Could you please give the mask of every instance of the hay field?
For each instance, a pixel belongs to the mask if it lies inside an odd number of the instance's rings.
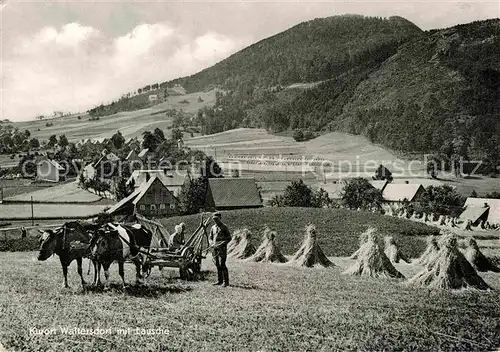
[[[61,289],[62,275],[57,258],[51,258],[46,262],[37,262],[35,252],[20,253],[0,253],[0,340],[7,349],[26,350],[70,350],[74,351],[101,350],[140,351],[223,350],[252,351],[308,350],[407,350],[415,347],[421,350],[494,350],[500,343],[497,318],[500,313],[498,292],[484,293],[467,292],[458,294],[442,293],[429,295],[429,291],[406,288],[401,280],[356,278],[339,274],[342,269],[312,269],[230,261],[228,265],[232,286],[228,288],[214,287],[215,269],[209,258],[204,263],[205,281],[183,282],[177,279],[177,271],[154,269],[146,289],[130,287],[124,292],[118,289],[119,278],[116,263],[111,269],[112,290],[108,292],[81,292],[75,266],[70,267],[69,278],[71,289]],[[61,328],[110,329],[97,336],[64,333]],[[486,274],[484,279],[495,288],[500,289],[499,276]],[[397,269],[410,277],[417,269],[400,264]],[[33,328],[44,329],[55,328],[55,333],[48,335],[35,335]],[[344,258],[331,258],[338,266],[347,266],[349,260]],[[129,264],[126,268],[126,279],[133,279],[133,268]],[[158,329],[155,335],[144,335],[139,329]],[[132,331],[127,336],[118,335],[119,328]]]
[[[57,203],[90,203],[99,201],[102,197],[78,187],[78,181],[68,183],[55,185],[51,187],[46,188],[32,192],[20,194],[7,198],[5,200],[23,202],[30,202],[32,196],[34,202]]]
[[[222,218],[232,231],[238,229],[247,228],[255,234],[250,241],[256,246],[260,243],[263,229],[267,225],[273,230],[277,231],[277,242],[281,244],[283,253],[290,255],[296,251],[303,238],[305,227],[310,221],[316,226],[319,244],[327,256],[349,256],[358,248],[358,236],[369,226],[376,227],[383,236],[391,235],[398,239],[404,252],[413,257],[418,257],[425,248],[425,236],[438,233],[438,229],[423,224],[368,212],[359,212],[341,209],[295,208],[275,208],[268,207],[257,209],[246,209],[230,211],[222,211]],[[177,224],[183,221],[186,225],[186,234],[194,231],[200,223],[201,215],[197,215],[173,217],[161,220],[170,231]]]
[[[34,212],[34,219],[53,219],[70,218],[72,219],[90,217],[99,213],[110,205],[97,205],[75,204],[33,204]],[[0,220],[31,219],[31,204],[0,204]]]
[[[38,121],[31,121],[16,123],[16,126],[23,130],[28,129],[33,137],[41,139],[47,139],[54,134],[58,135],[65,134],[71,142],[89,138],[95,139],[111,137],[119,129],[125,138],[140,137],[144,131],[153,130],[158,127],[166,131],[171,127],[171,119],[165,116],[164,110],[171,109],[182,109],[189,113],[195,113],[201,108],[205,106],[212,106],[215,102],[215,91],[208,91],[176,96],[170,96],[167,101],[144,109],[128,112],[124,112],[102,117],[97,121],[89,121],[89,116],[86,114],[77,114],[65,117]],[[54,126],[46,127],[46,122],[51,122]],[[202,98],[203,102],[198,102],[198,97]],[[80,120],[76,116],[83,116]]]

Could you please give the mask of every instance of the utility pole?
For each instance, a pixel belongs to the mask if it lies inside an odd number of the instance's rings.
[[[32,226],[34,226],[34,216],[33,201],[33,196],[31,196],[31,214],[32,222]]]

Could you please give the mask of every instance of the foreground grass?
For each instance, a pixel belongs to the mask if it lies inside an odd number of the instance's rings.
[[[259,209],[246,209],[222,212],[222,218],[232,231],[243,228],[249,228],[254,234],[252,241],[256,246],[261,242],[263,228],[267,224],[272,229],[277,231],[277,240],[285,254],[292,254],[299,248],[304,236],[304,227],[310,222],[316,225],[319,234],[317,239],[327,256],[350,256],[359,246],[358,236],[369,226],[375,226],[382,236],[392,235],[396,238],[405,254],[411,257],[418,257],[425,248],[425,236],[439,233],[437,229],[423,224],[368,212],[359,212],[342,209],[288,208],[273,208],[267,207]],[[201,215],[168,218],[162,221],[171,232],[175,225],[181,222],[185,222],[188,235],[192,233],[200,223]]]
[[[36,351],[58,350],[86,351],[118,350],[122,351],[207,350],[269,351],[288,350],[492,350],[500,345],[499,323],[500,299],[498,292],[431,293],[426,290],[409,290],[401,281],[377,279],[363,279],[340,275],[341,269],[310,269],[253,263],[229,262],[232,287],[226,289],[211,286],[214,267],[210,260],[203,262],[208,280],[187,283],[176,280],[176,271],[153,272],[148,282],[151,287],[144,298],[136,295],[141,291],[130,288],[124,293],[116,289],[106,292],[81,292],[75,267],[70,267],[70,283],[73,288],[68,290],[62,289],[59,263],[54,257],[43,263],[34,260],[35,252],[23,253],[0,253],[0,341],[8,349]],[[95,336],[61,334],[59,327],[112,329],[112,333]],[[132,334],[123,337],[115,333],[117,328],[148,329],[163,328],[168,334],[148,335]],[[29,335],[30,328],[52,328],[56,328],[56,334],[45,336]],[[484,275],[486,281],[496,289],[500,289],[500,275]],[[397,268],[408,276],[419,269],[408,265],[402,265]],[[118,284],[117,266],[113,265],[110,279]],[[337,265],[345,266],[350,262],[345,259],[333,258]],[[132,266],[127,266],[126,278],[133,279]]]

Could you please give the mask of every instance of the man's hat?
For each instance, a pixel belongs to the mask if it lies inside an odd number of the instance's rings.
[[[212,219],[219,218],[220,220],[221,216],[220,212],[215,212],[214,214],[213,212]]]

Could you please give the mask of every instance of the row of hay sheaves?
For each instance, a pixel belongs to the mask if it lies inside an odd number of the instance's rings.
[[[481,290],[488,290],[492,288],[478,275],[477,271],[487,271],[500,272],[499,268],[488,258],[482,253],[474,239],[470,238],[460,243],[455,235],[444,231],[440,237],[433,236],[428,238],[426,249],[420,257],[412,261],[400,251],[395,240],[392,236],[384,237],[384,244],[374,228],[370,227],[360,235],[360,244],[359,249],[349,257],[355,262],[342,272],[348,275],[392,278],[399,279],[405,279],[404,275],[396,269],[393,263],[407,262],[424,266],[423,270],[408,280],[407,285],[417,287],[427,287],[433,289],[461,289],[465,288]],[[319,266],[324,267],[338,267],[324,254],[317,241],[317,233],[314,225],[308,224],[305,229],[305,237],[299,249],[289,261],[281,252],[276,240],[276,232],[267,227],[264,231],[262,243],[257,249],[250,243],[251,233],[248,229],[238,230],[234,232],[232,239],[228,246],[228,254],[230,258],[256,262],[279,263],[296,266],[311,267]],[[463,251],[458,247],[464,247]]]

